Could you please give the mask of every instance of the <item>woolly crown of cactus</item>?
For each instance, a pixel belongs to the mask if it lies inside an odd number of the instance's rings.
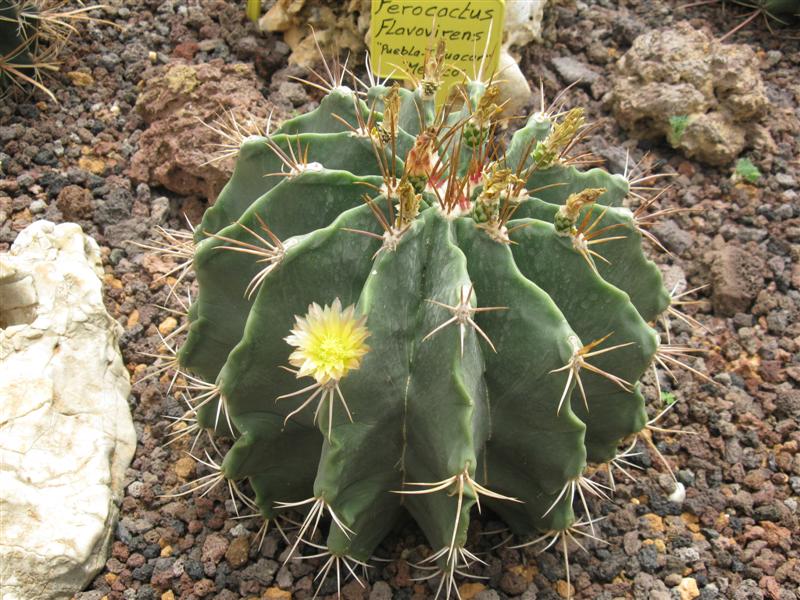
[[[181,492],[203,491],[226,480],[236,500],[258,511],[269,522],[286,513],[302,512],[302,524],[291,536],[291,555],[325,555],[322,571],[355,574],[355,565],[364,565],[405,510],[415,519],[432,548],[425,565],[441,576],[437,592],[451,593],[455,577],[479,560],[468,548],[468,526],[475,509],[488,504],[522,541],[544,535],[554,542],[594,531],[588,496],[610,494],[615,467],[624,473],[637,439],[653,446],[640,378],[657,363],[672,367],[691,350],[662,343],[652,324],[671,315],[694,321],[677,310],[657,268],[643,253],[649,200],[632,213],[625,201],[642,185],[631,177],[586,167],[587,157],[572,152],[588,129],[582,109],[562,110],[563,97],[532,115],[504,147],[500,142],[503,118],[496,85],[478,68],[453,99],[437,110],[434,103],[446,54],[441,44],[426,54],[424,74],[411,91],[370,77],[362,92],[344,85],[345,70],[326,64],[325,95],[317,109],[284,122],[275,132],[242,140],[233,176],[192,236],[167,232],[166,253],[188,259],[171,274],[179,281],[191,265],[200,291],[188,310],[186,341],[163,370],[178,369],[172,379],[191,400],[174,433],[175,440],[205,431],[231,439],[225,458],[202,461],[213,471]],[[255,497],[243,495],[246,480]]]

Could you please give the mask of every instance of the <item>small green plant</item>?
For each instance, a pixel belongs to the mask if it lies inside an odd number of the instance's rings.
[[[745,181],[752,184],[757,183],[761,177],[761,171],[754,165],[750,159],[746,158],[740,158],[736,163],[733,177],[734,181]]]
[[[662,403],[666,406],[672,406],[676,401],[676,397],[674,393],[662,390],[661,391],[661,397]]]
[[[671,135],[674,140],[679,141],[683,135],[689,123],[689,115],[679,115],[669,117],[669,122],[671,130]]]
[[[246,14],[248,19],[256,24],[260,18],[261,14],[261,0],[246,0]]]
[[[181,349],[171,348],[158,373],[172,371],[191,408],[177,419],[173,440],[210,433],[233,441],[224,458],[201,461],[213,471],[177,494],[190,494],[225,482],[233,497],[272,521],[293,510],[304,514],[291,543],[290,557],[300,556],[306,544],[326,560],[321,574],[356,573],[406,510],[418,523],[432,547],[420,568],[442,576],[436,593],[455,591],[455,577],[481,561],[466,546],[472,509],[486,503],[503,517],[525,546],[548,540],[567,551],[568,539],[595,536],[587,495],[605,498],[614,486],[613,471],[626,474],[638,439],[653,449],[654,418],[648,416],[639,378],[655,365],[679,367],[692,350],[663,343],[649,323],[676,311],[657,266],[644,255],[641,238],[655,215],[647,215],[648,199],[634,213],[621,205],[628,194],[640,198],[650,179],[580,168],[588,158],[571,152],[587,129],[582,109],[542,106],[502,149],[498,143],[498,89],[481,71],[463,86],[464,106],[434,106],[445,54],[440,46],[426,54],[424,76],[411,91],[370,78],[361,95],[343,84],[345,71],[326,64],[325,96],[314,111],[287,120],[275,132],[243,138],[234,174],[193,235],[165,232],[164,253],[187,260],[170,274],[180,281],[191,265],[200,293],[187,309],[188,335]],[[252,499],[241,491],[245,479],[254,492]]]

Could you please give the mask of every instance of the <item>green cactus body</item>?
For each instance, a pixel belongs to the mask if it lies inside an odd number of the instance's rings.
[[[796,0],[760,0],[754,3],[748,2],[739,2],[746,6],[755,6],[761,8],[769,14],[772,15],[800,15],[800,1]]]
[[[478,499],[491,505],[519,535],[566,531],[576,523],[572,499],[590,464],[606,463],[618,455],[618,446],[644,430],[648,416],[638,380],[651,365],[660,342],[651,325],[671,304],[657,267],[643,255],[636,219],[624,205],[628,181],[597,168],[581,173],[560,157],[537,167],[536,146],[556,152],[560,121],[539,113],[512,137],[503,172],[497,155],[475,164],[487,142],[477,138],[457,149],[456,140],[489,87],[475,84],[469,91],[470,105],[446,119],[431,113],[419,92],[398,91],[399,107],[386,100],[390,88],[374,86],[363,103],[347,88],[336,86],[313,112],[287,121],[273,136],[245,140],[232,178],[196,231],[194,264],[200,293],[191,307],[189,335],[178,356],[181,368],[206,385],[197,413],[198,424],[234,441],[220,468],[227,480],[249,479],[259,511],[269,520],[290,509],[306,510],[308,527],[323,512],[333,517],[324,546],[335,556],[366,562],[405,509],[422,529],[445,576],[470,562],[466,544],[470,514]],[[364,323],[369,350],[332,380],[288,370],[293,341],[313,330],[314,313],[361,320],[339,328],[344,337]],[[437,146],[445,168],[424,176],[420,131],[454,142]],[[395,137],[387,145],[363,125],[368,122]],[[403,169],[413,163],[415,170],[404,188]],[[386,126],[390,112],[397,117],[397,132]]]
[[[20,2],[8,0],[0,0],[0,90],[6,89],[11,82],[11,78],[19,79],[21,75],[25,77],[35,77],[34,60],[31,53],[36,49],[37,40],[35,19],[26,19],[20,12]],[[34,9],[27,7],[28,12]]]
[[[59,72],[61,63],[57,58],[61,50],[69,46],[72,36],[80,34],[78,23],[96,21],[108,24],[114,24],[92,16],[93,11],[103,9],[104,5],[89,5],[69,6],[67,2],[36,0],[0,0],[0,95],[14,88],[39,90],[56,102],[56,95],[46,86],[47,72]]]

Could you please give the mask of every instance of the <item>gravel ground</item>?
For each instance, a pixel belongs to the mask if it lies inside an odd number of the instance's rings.
[[[662,222],[655,231],[675,256],[653,253],[673,281],[687,280],[689,289],[715,281],[691,310],[709,331],[697,333],[675,323],[676,338],[709,351],[696,365],[716,379],[717,387],[684,372],[661,383],[677,400],[663,426],[691,431],[694,435],[658,435],[657,446],[672,462],[687,491],[683,505],[668,501],[672,483],[659,463],[645,453],[632,459],[641,467],[636,482],[621,482],[612,501],[597,502],[596,513],[608,516],[597,527],[607,542],[570,555],[575,598],[715,598],[792,600],[800,597],[800,530],[798,526],[800,418],[800,175],[800,53],[798,43],[757,23],[735,36],[735,41],[751,44],[759,56],[772,108],[766,123],[775,143],[770,152],[749,154],[764,175],[756,186],[731,183],[730,170],[711,168],[681,157],[665,146],[635,146],[614,123],[604,99],[613,63],[640,33],[681,20],[708,27],[718,36],[734,26],[742,13],[713,6],[679,9],[679,3],[598,0],[563,4],[550,14],[547,45],[527,49],[521,65],[533,82],[541,78],[550,97],[563,86],[550,59],[569,56],[600,75],[590,86],[571,89],[568,105],[583,106],[602,125],[586,145],[619,172],[628,151],[636,161],[647,151],[655,170],[675,173],[674,189],[662,196],[659,207],[698,207]],[[200,64],[214,58],[255,63],[265,97],[288,110],[309,98],[287,98],[286,58],[289,48],[276,37],[261,36],[241,20],[242,8],[219,0],[127,1],[108,12],[125,30],[93,25],[70,53],[51,86],[61,104],[21,100],[0,105],[0,250],[6,249],[19,231],[35,219],[78,221],[104,248],[107,307],[125,329],[121,348],[133,379],[142,380],[160,339],[180,323],[159,305],[166,303],[166,282],[157,280],[170,266],[128,242],[148,240],[157,225],[184,228],[182,214],[197,223],[206,204],[203,198],[181,197],[131,180],[127,172],[145,123],[132,111],[143,70],[178,55]],[[276,531],[270,531],[260,546],[255,537],[261,523],[256,519],[235,519],[235,506],[221,488],[204,497],[160,498],[204,470],[177,444],[164,448],[168,414],[179,414],[180,406],[165,394],[168,380],[138,381],[130,399],[139,440],[109,561],[79,600],[206,598],[311,598],[315,562],[282,564],[287,547]],[[488,514],[474,523],[474,546],[485,550],[487,566],[476,570],[489,579],[463,583],[462,598],[560,598],[566,594],[564,561],[558,550],[491,548],[504,538]],[[430,586],[415,582],[408,563],[424,549],[424,540],[413,524],[404,524],[386,540],[378,554],[391,560],[375,563],[365,589],[353,581],[342,589],[346,598],[432,598]],[[724,318],[725,302],[716,296],[727,285],[742,291],[747,309]],[[335,584],[327,582],[320,596],[335,592]]]

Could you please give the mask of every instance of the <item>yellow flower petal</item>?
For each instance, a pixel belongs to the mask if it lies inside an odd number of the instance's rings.
[[[363,356],[370,350],[364,342],[370,334],[365,326],[366,317],[355,318],[355,306],[349,306],[343,310],[340,300],[336,298],[330,306],[321,307],[315,303],[311,304],[306,316],[295,316],[295,326],[284,340],[290,345],[296,348],[289,356],[289,364],[298,368],[297,377],[313,376],[319,384],[341,379],[350,371],[359,368]]]

